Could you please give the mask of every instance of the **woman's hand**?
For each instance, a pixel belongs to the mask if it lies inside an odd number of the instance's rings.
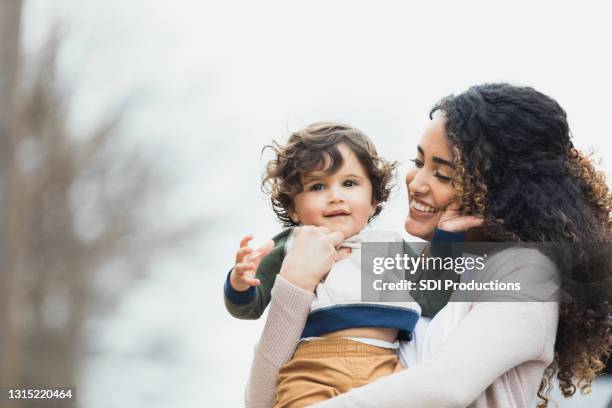
[[[314,292],[315,288],[331,268],[340,255],[336,249],[340,243],[345,239],[341,232],[333,232],[325,227],[303,226],[298,228],[294,232],[293,240],[293,245],[285,257],[279,274],[293,284],[307,291]]]
[[[459,206],[458,203],[452,203],[442,213],[437,225],[438,229],[450,232],[464,232],[472,228],[480,227],[484,222],[484,218],[480,216],[474,216],[462,214],[459,210]]]

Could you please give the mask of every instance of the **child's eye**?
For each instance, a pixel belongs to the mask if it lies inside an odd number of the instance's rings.
[[[422,168],[424,164],[421,160],[415,158],[415,159],[410,160],[415,164],[415,166],[418,168]]]
[[[358,185],[355,181],[351,180],[345,180],[343,184],[344,187],[352,187]]]
[[[311,191],[320,191],[324,189],[324,185],[321,183],[316,183],[318,184],[314,184],[308,189]]]
[[[449,182],[453,179],[451,177],[445,176],[439,173],[434,173],[434,176],[440,180],[444,182]]]

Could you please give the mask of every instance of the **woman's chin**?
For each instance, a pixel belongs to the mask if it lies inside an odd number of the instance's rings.
[[[405,222],[405,229],[407,233],[413,236],[420,238],[424,240],[430,240],[433,235],[435,229],[436,223],[423,223],[413,219],[408,215]]]

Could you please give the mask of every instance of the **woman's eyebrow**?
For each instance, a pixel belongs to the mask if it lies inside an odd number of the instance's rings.
[[[434,156],[432,159],[433,162],[436,163],[443,165],[450,166],[448,167],[454,168],[453,164],[450,161]],[[425,153],[421,146],[417,145],[417,149],[421,155],[425,156]]]
[[[452,163],[450,161],[437,157],[434,156],[432,159],[433,162],[439,164],[448,166],[452,168],[454,167]]]

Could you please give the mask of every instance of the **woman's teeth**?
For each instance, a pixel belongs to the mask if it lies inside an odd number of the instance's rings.
[[[411,203],[411,206],[416,209],[420,211],[433,213],[437,212],[437,209],[433,207],[426,205],[416,201],[417,200],[413,200]]]

